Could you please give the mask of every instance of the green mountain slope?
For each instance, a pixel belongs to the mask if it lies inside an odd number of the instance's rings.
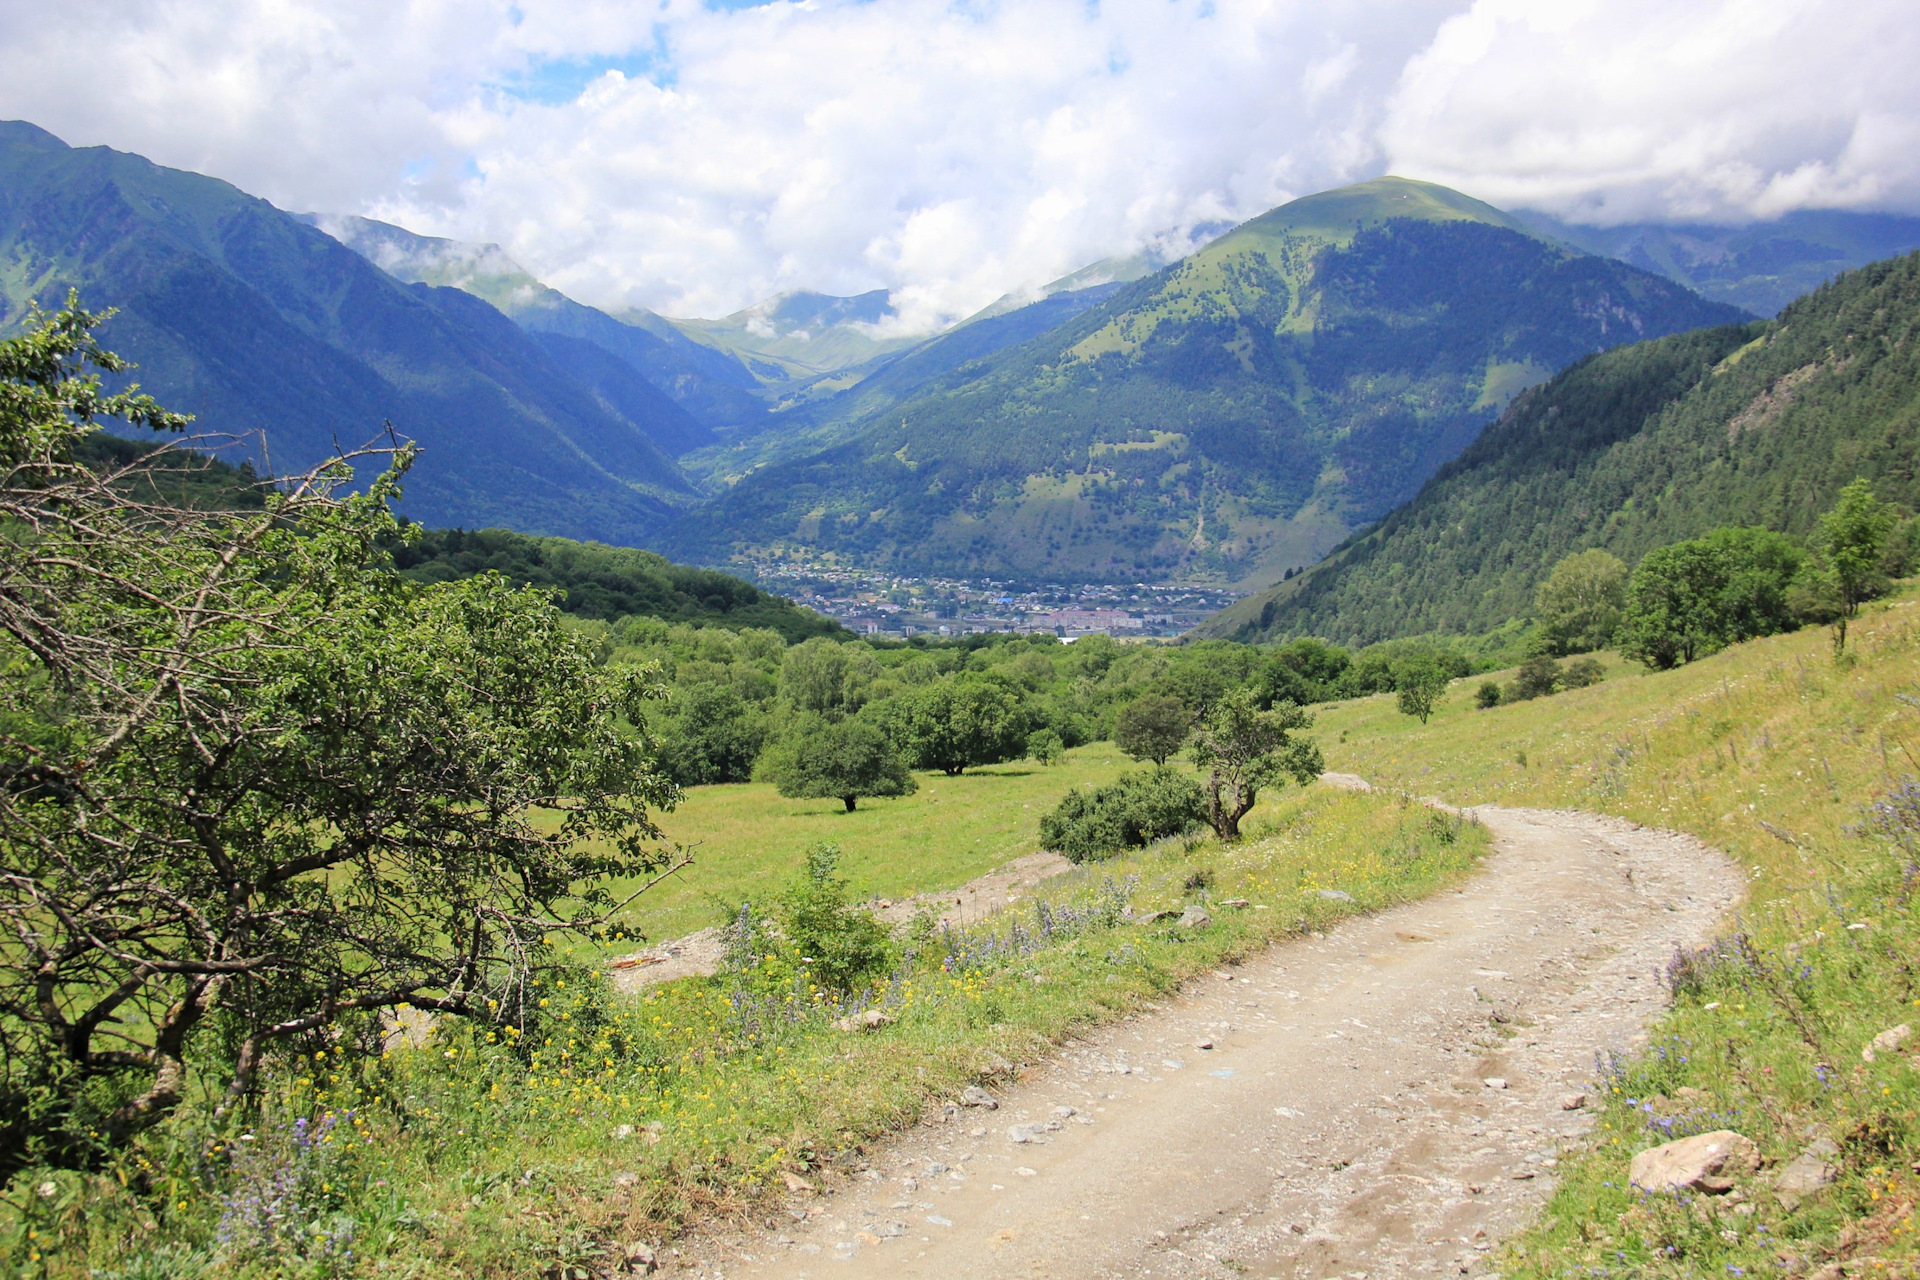
[[[1920,504],[1920,253],[1855,270],[1789,306],[1777,320],[1678,335],[1598,354],[1524,395],[1459,458],[1439,472],[1414,500],[1304,575],[1233,607],[1199,630],[1204,634],[1273,639],[1306,633],[1353,645],[1425,632],[1477,633],[1529,612],[1534,587],[1559,558],[1574,551],[1601,546],[1631,563],[1649,549],[1724,524],[1753,524],[1803,534],[1848,481],[1865,475],[1888,500]]]
[[[105,342],[140,365],[137,377],[165,404],[195,414],[204,433],[263,436],[274,471],[298,470],[323,460],[341,443],[357,445],[389,423],[424,449],[407,485],[406,509],[415,517],[446,524],[506,523],[530,530],[640,539],[676,506],[697,496],[670,459],[648,438],[647,424],[617,413],[559,369],[525,332],[477,297],[450,289],[403,285],[315,228],[221,182],[99,147],[73,150],[36,126],[0,123],[0,328],[16,327],[25,317],[29,299],[57,306],[77,286],[88,305],[121,313],[102,330]],[[239,446],[260,454],[259,436]]]
[[[1587,251],[1619,259],[1687,285],[1704,296],[1768,316],[1841,273],[1881,259],[1920,248],[1920,217],[1832,210],[1806,210],[1769,220],[1736,226],[1701,224],[1627,224],[1605,227],[1574,225],[1532,211],[1518,214],[1530,227]]]
[[[1266,583],[1412,495],[1438,466],[1459,452],[1515,393],[1586,354],[1627,341],[1740,318],[1658,277],[1524,234],[1509,216],[1448,189],[1390,178],[1296,201],[1264,215],[1045,333],[960,368],[872,419],[852,441],[757,471],[667,534],[666,544],[683,558],[716,563],[735,553],[842,558],[909,571],[1057,580],[1129,580],[1195,574]]]
[[[1082,289],[1059,291],[1023,306],[974,319],[905,350],[812,384],[813,397],[725,435],[726,441],[679,458],[682,468],[713,490],[728,486],[754,470],[829,448],[857,435],[861,425],[897,404],[930,389],[998,351],[1039,336],[1111,296],[1122,284],[1111,283]],[[971,369],[959,381],[973,377]]]
[[[669,321],[643,309],[624,310],[619,318],[578,302],[540,282],[494,244],[482,245],[420,235],[387,223],[359,217],[307,215],[307,219],[398,279],[463,290],[483,299],[533,333],[592,343],[627,364],[641,377],[673,398],[693,422],[655,429],[664,447],[675,454],[714,442],[710,428],[751,422],[766,415],[768,405],[759,393],[761,379],[737,357],[688,336]]]

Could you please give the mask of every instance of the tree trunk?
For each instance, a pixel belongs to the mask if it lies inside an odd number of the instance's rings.
[[[845,807],[844,811],[850,813],[856,811],[856,805],[857,797],[853,795],[842,796]]]

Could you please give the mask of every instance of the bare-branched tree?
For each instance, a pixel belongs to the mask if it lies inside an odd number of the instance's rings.
[[[31,1162],[83,1167],[196,1092],[241,1098],[278,1045],[324,1035],[344,1014],[404,1007],[507,1020],[524,1017],[528,982],[553,959],[555,931],[598,928],[618,903],[609,885],[647,883],[673,863],[648,812],[674,803],[674,787],[654,769],[643,709],[661,690],[648,673],[600,668],[545,594],[513,588],[495,576],[422,588],[394,574],[380,548],[406,533],[387,509],[412,455],[405,445],[369,451],[386,474],[356,494],[346,458],[216,510],[163,500],[191,454],[165,449],[102,465],[87,440],[109,418],[168,433],[185,423],[136,391],[109,393],[99,378],[126,368],[91,335],[105,317],[69,306],[0,346],[0,932],[0,1179]]]

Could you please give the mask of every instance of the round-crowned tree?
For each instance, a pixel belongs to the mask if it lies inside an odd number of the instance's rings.
[[[846,812],[855,812],[860,797],[911,795],[918,787],[901,756],[882,729],[860,717],[833,722],[810,718],[769,751],[763,774],[784,797],[807,799],[829,798],[842,800]]]

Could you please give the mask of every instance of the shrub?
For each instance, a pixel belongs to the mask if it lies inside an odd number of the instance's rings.
[[[1043,728],[1029,735],[1027,746],[1027,756],[1045,767],[1050,767],[1056,764],[1063,758],[1065,747],[1060,734],[1049,728]]]
[[[1500,705],[1503,700],[1502,692],[1499,685],[1493,681],[1484,681],[1479,686],[1476,692],[1476,706],[1482,710],[1491,709]]]
[[[1183,834],[1205,824],[1205,797],[1197,783],[1164,767],[1128,773],[1109,785],[1092,791],[1077,789],[1068,793],[1053,812],[1041,818],[1041,842],[1076,863],[1108,856],[1126,847],[1140,847],[1167,836]]]
[[[1552,695],[1559,687],[1562,673],[1559,664],[1549,656],[1541,655],[1529,659],[1520,665],[1512,682],[1504,694],[1505,701],[1521,701]]]
[[[1559,683],[1563,689],[1572,689],[1583,688],[1599,683],[1604,679],[1604,666],[1596,659],[1587,656],[1568,663],[1560,670]]]
[[[847,995],[868,980],[886,971],[892,960],[892,942],[884,926],[867,910],[853,906],[847,901],[847,882],[836,873],[841,850],[836,845],[821,843],[808,850],[804,869],[783,894],[776,915],[787,940],[808,963],[811,976],[823,987]]]

